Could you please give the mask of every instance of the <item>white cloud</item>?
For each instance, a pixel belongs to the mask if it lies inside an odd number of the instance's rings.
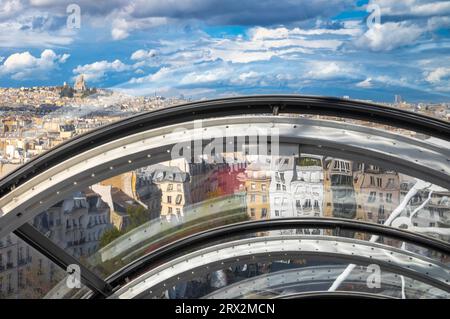
[[[113,40],[121,40],[126,38],[130,35],[129,34],[126,30],[127,29],[116,28],[114,27],[111,32],[111,37],[112,35]]]
[[[115,61],[111,62],[106,61],[106,60],[94,62],[94,63],[81,66],[81,65],[77,66],[73,71],[73,73],[78,74],[84,74],[86,80],[96,82],[105,77],[107,73],[116,72],[122,72],[127,71],[132,69],[132,67],[123,63],[117,59]]]
[[[356,46],[361,49],[366,48],[373,51],[389,51],[403,46],[415,44],[415,41],[422,35],[425,30],[422,28],[413,24],[405,22],[386,22],[388,23],[383,23],[367,30],[364,34],[355,41]]]
[[[425,80],[431,83],[436,84],[449,77],[450,77],[450,67],[439,67],[434,70],[428,73]]]
[[[29,52],[15,53],[9,56],[0,67],[0,74],[11,76],[12,79],[21,80],[31,77],[36,78],[44,78],[48,76],[49,72],[57,68],[60,63],[65,63],[70,55],[67,54],[57,55],[53,50],[47,49],[41,52],[40,57],[35,57]]]
[[[330,50],[335,51],[342,45],[343,40],[331,37],[327,38],[329,32],[323,32],[324,38],[317,38],[310,34],[315,34],[314,29],[305,31],[297,28],[292,29],[284,28],[270,28],[256,27],[248,31],[248,39],[238,36],[233,38],[221,39],[204,39],[203,47],[197,47],[193,49],[197,54],[201,54],[200,60],[205,61],[213,61],[219,59],[227,62],[238,63],[249,63],[259,61],[268,61],[274,57],[293,59],[301,56],[305,54],[314,54],[316,50]],[[323,29],[316,29],[317,33],[322,33]],[[186,59],[186,63],[191,63],[192,59]],[[340,30],[334,30],[336,34]],[[347,35],[345,31],[341,34]],[[174,42],[175,47],[178,44]]]
[[[252,71],[248,71],[250,72],[246,72],[239,74],[238,78],[236,82],[243,84],[244,83],[254,83],[254,82],[262,77],[262,74],[258,72]]]
[[[50,48],[66,46],[72,43],[75,34],[74,31],[65,29],[60,31],[50,32],[47,30],[42,30],[24,29],[24,25],[19,22],[16,21],[12,22],[8,22],[0,23],[0,47],[13,48],[27,48],[34,47],[39,48],[46,47]]]
[[[218,69],[213,69],[202,72],[193,72],[188,74],[182,78],[181,83],[184,85],[191,84],[208,83],[220,81],[227,81],[232,73],[230,68],[216,68]]]
[[[4,20],[5,19],[10,18],[20,13],[24,8],[22,2],[19,0],[2,0],[0,3],[0,20]]]
[[[350,66],[345,63],[333,61],[315,61],[309,64],[309,70],[306,74],[306,79],[313,79],[326,80],[330,79],[348,77],[352,76],[354,69]]]
[[[357,87],[366,88],[371,88],[373,86],[372,79],[373,78],[368,78],[362,81],[357,83],[356,85]]]
[[[381,15],[394,16],[411,16],[424,17],[436,15],[441,15],[450,14],[450,1],[432,0],[394,0],[396,1],[388,0],[371,0],[370,3],[376,4],[380,7],[381,11]]]
[[[166,25],[171,20],[165,17],[153,17],[138,19],[131,19],[125,15],[123,17],[117,18],[113,20],[112,27],[111,35],[114,40],[122,40],[126,38],[131,34],[129,33],[138,30],[147,29],[157,27],[162,25]]]
[[[436,17],[432,17],[427,21],[428,29],[433,30],[441,28],[446,28],[450,27],[450,16],[434,16]]]
[[[64,63],[65,63],[70,56],[70,54],[64,54],[59,58],[59,62]]]
[[[289,29],[284,27],[276,28],[272,28],[258,27],[251,29],[250,34],[253,40],[278,39],[284,39],[288,38],[301,36],[322,35],[333,35],[354,36],[358,35],[362,32],[358,24],[349,24],[343,24],[349,26],[337,29],[316,28],[310,29],[303,29],[297,28]]]
[[[131,59],[133,60],[137,60],[139,61],[144,60],[155,57],[156,55],[156,50],[145,50],[141,49],[136,51],[131,55]]]
[[[138,78],[132,78],[129,82],[132,84],[140,84],[150,82],[154,82],[163,80],[168,78],[172,76],[175,71],[172,69],[168,67],[163,67],[153,74]]]
[[[146,66],[175,65],[180,66],[191,65],[196,63],[213,62],[217,60],[234,63],[246,64],[261,61],[268,61],[275,57],[288,60],[301,59],[307,54],[314,54],[318,51],[336,51],[343,44],[343,39],[337,39],[335,34],[325,33],[318,38],[305,33],[314,33],[312,29],[307,32],[299,31],[300,29],[277,28],[273,29],[259,27],[250,29],[247,37],[237,36],[226,38],[213,38],[200,31],[195,39],[181,39],[160,41],[157,54],[154,50],[137,50],[131,55],[131,59],[136,61],[135,66],[141,68]],[[349,24],[356,31],[356,24]],[[339,29],[333,31],[339,34]],[[343,36],[349,38],[348,34]]]

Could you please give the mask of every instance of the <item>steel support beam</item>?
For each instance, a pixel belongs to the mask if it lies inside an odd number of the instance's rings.
[[[26,223],[14,231],[14,234],[31,246],[65,271],[69,265],[77,264],[80,268],[80,275],[82,283],[99,295],[102,296],[108,296],[112,291],[111,286],[72,256],[57,245],[31,225]]]

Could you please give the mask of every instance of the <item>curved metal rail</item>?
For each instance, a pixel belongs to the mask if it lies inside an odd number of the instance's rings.
[[[375,234],[396,239],[450,255],[450,245],[444,242],[425,236],[400,229],[389,227],[382,225],[346,219],[328,218],[281,218],[283,219],[263,220],[243,222],[220,227],[192,235],[188,237],[167,245],[159,249],[144,256],[118,271],[107,279],[111,286],[115,287],[124,284],[127,278],[132,278],[147,270],[170,260],[178,256],[187,249],[192,250],[230,237],[249,233],[281,229],[310,228],[316,228],[354,231]]]
[[[274,298],[272,299],[399,299],[384,295],[379,295],[371,293],[353,292],[335,292],[321,291],[323,292],[318,292],[298,293],[286,295]]]
[[[201,128],[197,127],[196,122],[184,122],[180,124],[144,131],[107,143],[74,156],[55,166],[49,168],[16,188],[0,198],[1,217],[0,222],[0,237],[22,225],[24,220],[30,220],[35,216],[73,193],[98,182],[124,172],[183,156],[174,152],[180,145],[189,145],[193,142],[195,147],[198,140],[206,150],[209,142],[217,143],[216,137],[211,138],[210,134],[219,132],[225,136],[222,149],[228,151],[229,134],[241,142],[236,141],[230,147],[240,150],[240,145],[245,138],[256,139],[259,134],[255,128],[269,135],[275,134],[280,150],[295,148],[297,153],[315,153],[346,159],[360,161],[394,170],[435,184],[450,190],[450,166],[448,160],[450,152],[444,145],[427,144],[423,141],[377,129],[345,123],[281,116],[264,115],[260,116],[216,118],[202,121]],[[221,155],[221,151],[214,148],[214,155]]]
[[[136,298],[159,297],[167,288],[182,282],[205,276],[210,272],[226,268],[236,264],[245,264],[255,262],[263,263],[274,260],[304,258],[319,256],[341,263],[355,263],[366,266],[375,263],[383,269],[399,275],[403,275],[450,293],[450,286],[448,282],[450,278],[450,272],[443,264],[432,261],[427,258],[396,248],[353,239],[325,236],[303,236],[289,235],[287,236],[274,236],[246,238],[213,245],[191,252],[162,264],[138,277],[113,294],[120,298]],[[323,279],[317,271],[303,278],[311,281],[324,279],[331,274],[326,273]]]

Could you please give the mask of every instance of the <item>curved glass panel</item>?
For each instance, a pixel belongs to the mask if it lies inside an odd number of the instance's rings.
[[[65,282],[66,276],[66,272],[23,241],[14,234],[10,234],[5,237],[0,239],[0,299],[37,299],[45,297],[50,290],[60,282]]]
[[[387,126],[363,127],[354,123],[310,117],[260,115],[256,116],[219,118],[184,123],[132,135],[78,155],[68,160],[67,166],[56,166],[21,187],[30,187],[20,198],[11,198],[16,190],[2,198],[7,217],[26,206],[25,214],[34,216],[30,223],[43,234],[102,278],[107,278],[145,256],[179,240],[216,227],[247,221],[286,218],[340,218],[374,223],[407,230],[446,242],[450,240],[448,215],[450,208],[448,184],[448,149],[444,142],[428,143],[416,136],[390,131]],[[327,229],[312,228],[296,230],[285,230],[280,233],[345,237],[372,243],[380,243],[435,260],[445,265],[449,262],[448,255],[409,243],[369,234],[345,231],[337,233]]]
[[[450,47],[450,0],[349,0],[169,1],[106,1],[0,0],[0,298],[297,298],[353,296],[372,298],[449,298],[450,286]]]
[[[229,299],[282,298],[295,295],[299,298],[311,291],[326,292],[332,284],[345,269],[346,264],[329,264],[321,258],[318,262],[312,258],[280,260],[274,262],[233,265],[178,284],[166,290],[160,294],[160,298],[177,299],[194,298]],[[449,294],[425,284],[407,277],[395,274],[380,268],[381,275],[378,282],[370,277],[374,270],[365,266],[357,266],[337,291],[341,292],[368,293],[385,297],[404,299],[411,299],[428,298],[432,299],[441,298],[445,299],[450,298]],[[301,263],[310,264],[318,263],[320,265],[299,267]]]
[[[389,225],[417,232],[448,241],[449,237],[446,231],[446,217],[449,211],[447,197],[450,192],[437,188],[433,192],[432,185],[395,172],[376,167],[328,157],[324,168],[322,162],[324,157],[308,154],[297,158],[282,158],[287,161],[291,161],[293,166],[285,170],[275,171],[262,167],[260,163],[247,163],[247,167],[231,171],[226,167],[206,164],[192,165],[193,169],[200,169],[192,175],[181,170],[174,161],[156,165],[123,174],[95,185],[71,196],[36,217],[32,224],[73,255],[105,276],[111,274],[135,259],[169,243],[192,234],[220,226],[242,221],[290,217],[333,217],[360,220],[384,224],[395,210],[398,215]],[[413,186],[423,182],[423,188],[413,189],[415,193],[404,207],[400,206]],[[312,229],[303,231],[314,235],[324,232]],[[423,249],[417,251],[426,255],[432,254]],[[371,240],[368,235],[364,239]]]
[[[196,247],[181,253],[176,257],[165,263],[157,265],[135,278],[114,293],[113,297],[128,298],[268,298],[313,292],[358,292],[396,298],[449,298],[449,290],[447,284],[449,277],[448,267],[443,264],[401,249],[354,239],[316,235],[298,235],[299,231],[286,229],[281,236],[279,232],[249,234],[239,238],[229,238],[219,243],[210,242],[202,248]]]

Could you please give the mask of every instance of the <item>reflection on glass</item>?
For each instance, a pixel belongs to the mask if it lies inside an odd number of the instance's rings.
[[[201,231],[241,221],[293,217],[331,217],[362,220],[406,229],[449,241],[449,191],[394,171],[365,163],[314,154],[300,154],[297,146],[288,145],[281,153],[292,154],[280,156],[250,156],[241,151],[233,154],[235,161],[231,163],[216,163],[207,157],[191,163],[181,158],[141,168],[110,178],[72,195],[33,219],[33,225],[63,248],[100,275],[106,277],[139,257],[176,240]],[[432,257],[430,251],[388,239],[378,238],[378,242],[405,248]],[[300,229],[296,233],[315,235],[332,235],[332,231],[315,229]],[[372,239],[369,235],[350,232],[340,232],[340,236],[366,240]]]
[[[328,259],[310,257],[304,258],[275,260],[270,262],[260,262],[241,264],[234,264],[228,267],[192,277],[187,275],[177,284],[167,289],[160,289],[158,295],[153,294],[152,298],[175,299],[205,298],[212,299],[278,298],[295,294],[299,295],[313,291],[319,291],[326,292],[330,286],[345,269],[346,264]],[[405,299],[430,298],[448,298],[449,294],[419,281],[380,268],[380,277],[376,279],[370,266],[357,265],[353,271],[337,290],[341,292],[365,293],[387,297]]]
[[[55,285],[64,278],[65,272],[45,257],[29,246],[12,233],[0,239],[0,299],[6,298],[11,299],[29,299],[42,298]]]

